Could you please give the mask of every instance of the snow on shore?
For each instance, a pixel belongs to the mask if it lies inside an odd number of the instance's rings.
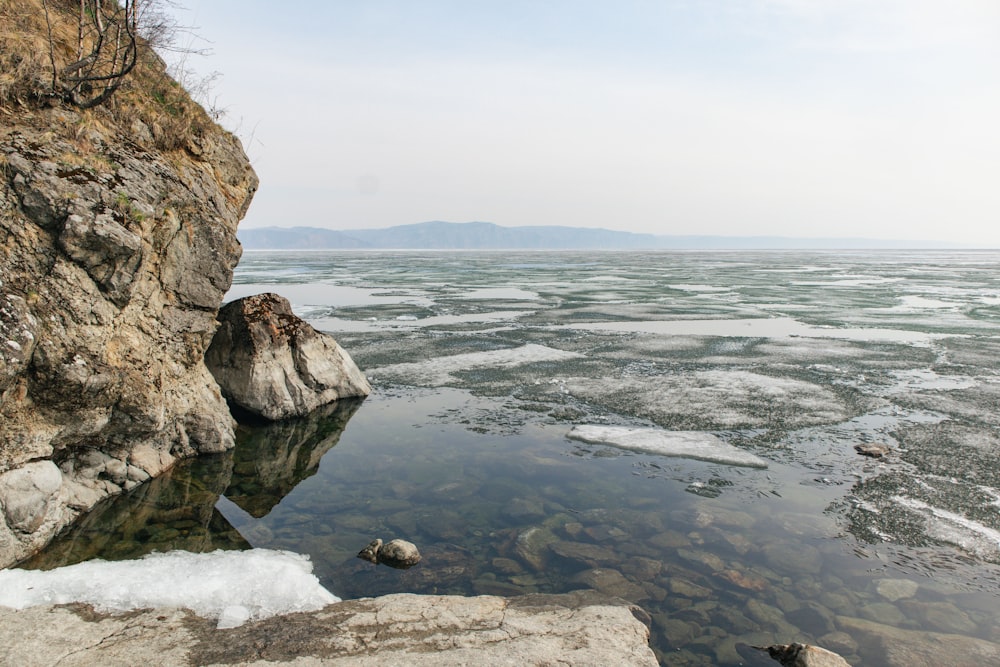
[[[219,628],[237,627],[248,621],[299,611],[313,611],[340,600],[320,585],[307,556],[285,551],[252,549],[245,551],[217,551],[199,554],[181,551],[150,554],[137,560],[117,561],[92,560],[47,571],[12,569],[0,570],[0,605],[20,609],[32,606],[78,602],[91,604],[100,612],[120,612],[153,607],[184,607],[203,617],[217,620]]]

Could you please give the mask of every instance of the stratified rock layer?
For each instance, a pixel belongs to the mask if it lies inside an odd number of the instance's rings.
[[[181,146],[168,152],[153,147],[141,120],[126,130],[98,111],[82,113],[60,108],[14,109],[0,127],[0,539],[0,566],[7,566],[40,548],[62,527],[103,498],[131,488],[168,468],[178,457],[225,450],[233,445],[233,421],[217,385],[202,361],[217,326],[215,316],[241,252],[234,234],[258,183],[237,138],[210,124],[181,139]]]
[[[294,314],[288,301],[276,294],[264,293],[232,301],[219,311],[219,329],[205,357],[206,363],[228,399],[243,409],[272,420],[306,415],[319,407],[347,397],[367,396],[371,391],[369,383],[350,357],[331,336],[319,332]]]
[[[0,607],[0,663],[24,665],[107,666],[146,664],[172,665],[416,665],[440,666],[457,665],[606,665],[653,666],[658,664],[648,644],[649,630],[635,615],[642,611],[592,593],[580,592],[566,595],[535,595],[518,598],[397,595],[341,602],[315,612],[278,617],[228,630],[216,630],[214,621],[200,619],[183,610],[159,609],[114,616],[95,615],[88,607],[36,607],[17,612]]]

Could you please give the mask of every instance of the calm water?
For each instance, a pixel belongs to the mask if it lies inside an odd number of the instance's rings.
[[[1000,639],[995,613],[1000,589],[1000,337],[1000,253],[271,253],[253,252],[243,257],[231,297],[272,290],[288,297],[299,314],[335,336],[373,380],[374,394],[364,402],[347,402],[302,421],[242,428],[236,452],[189,462],[122,499],[104,505],[27,565],[49,567],[92,557],[127,558],[155,549],[282,548],[310,554],[322,581],[340,597],[362,597],[398,591],[505,595],[593,588],[640,603],[652,616],[652,642],[662,662],[671,665],[759,664],[741,645],[807,641],[835,649],[856,665],[888,665],[885,644],[987,646]],[[566,438],[574,425],[601,424],[705,432],[767,460],[765,470],[640,453]],[[406,571],[368,565],[354,555],[373,538],[406,538],[420,546],[425,561]],[[860,443],[885,443],[893,450],[884,461],[860,457],[853,448]]]

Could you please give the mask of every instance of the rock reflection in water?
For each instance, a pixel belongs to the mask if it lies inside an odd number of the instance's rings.
[[[43,551],[18,566],[31,569],[49,569],[97,558],[112,560],[134,559],[155,551],[183,550],[193,552],[206,552],[218,549],[248,549],[252,546],[215,507],[222,494],[256,518],[264,516],[301,481],[315,474],[322,456],[336,445],[348,421],[358,408],[362,400],[348,399],[323,408],[306,418],[258,425],[240,425],[236,448],[223,454],[183,461],[165,474],[127,494],[105,501],[58,537]]]
[[[73,564],[95,558],[110,560],[134,559],[155,551],[184,550],[194,552],[204,552],[220,549],[246,549],[251,547],[215,508],[218,498],[228,485],[232,468],[232,454],[226,453],[181,462],[168,472],[122,496],[106,500],[55,539],[46,549],[18,566],[31,569],[48,569]]]
[[[362,399],[345,399],[319,409],[307,417],[251,426],[242,425],[237,435],[237,445],[233,453],[232,477],[224,496],[256,519],[266,516],[274,506],[303,480],[315,474],[322,458],[339,440],[347,423],[362,403]]]

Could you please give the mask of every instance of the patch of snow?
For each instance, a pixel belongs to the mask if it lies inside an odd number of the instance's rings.
[[[397,316],[396,321],[417,321],[419,318],[413,315],[404,315]]]
[[[763,459],[727,443],[712,434],[698,431],[670,431],[652,428],[637,428],[597,425],[577,425],[568,434],[569,438],[592,444],[601,444],[633,451],[666,456],[687,458],[729,465],[762,468],[766,468],[769,464]]]
[[[181,551],[150,554],[138,560],[114,561],[93,560],[47,571],[12,569],[0,571],[0,605],[20,609],[33,606],[78,602],[92,604],[98,611],[114,613],[153,607],[180,607],[189,609],[201,617],[217,620],[219,628],[235,627],[247,621],[300,611],[313,611],[340,600],[319,584],[308,556],[285,551],[253,549],[245,551],[217,551],[199,554]]]

